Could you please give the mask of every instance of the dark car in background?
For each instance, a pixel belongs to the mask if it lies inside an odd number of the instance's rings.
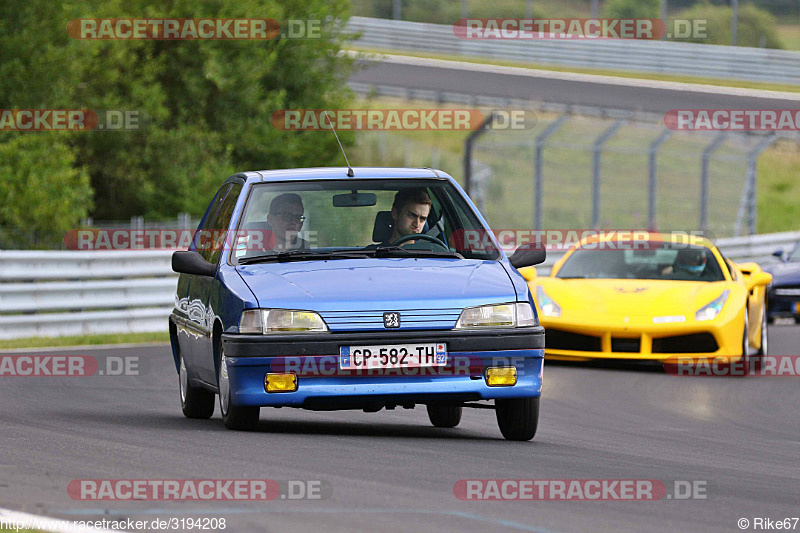
[[[798,241],[790,252],[786,253],[782,250],[776,251],[773,255],[779,258],[780,262],[763,266],[765,270],[773,275],[773,281],[768,293],[768,322],[773,322],[775,318],[786,317],[794,318],[795,322],[800,322],[800,241]]]

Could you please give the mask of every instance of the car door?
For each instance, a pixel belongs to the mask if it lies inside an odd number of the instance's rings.
[[[210,304],[212,293],[216,291],[225,291],[217,277],[192,276],[190,288],[190,300],[196,307],[196,316],[201,335],[197,339],[197,343],[193,349],[196,376],[205,382],[216,385],[216,376],[212,338],[214,321],[218,310],[213,309]],[[221,200],[213,218],[205,229],[206,233],[201,240],[204,244],[198,251],[206,261],[218,266],[224,255],[224,246],[227,232],[236,203],[242,189],[242,183],[230,183],[221,195]]]
[[[199,277],[194,275],[186,274],[180,274],[177,286],[175,308],[175,322],[177,329],[177,339],[179,350],[185,361],[191,377],[197,377],[196,372],[198,368],[199,353],[202,349],[203,343],[198,339],[203,333],[202,323],[205,313],[191,289],[193,284]],[[202,247],[201,236],[209,232],[226,192],[231,187],[227,182],[218,191],[209,205],[193,237],[190,250],[200,251]]]

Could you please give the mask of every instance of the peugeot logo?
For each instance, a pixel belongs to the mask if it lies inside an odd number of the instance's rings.
[[[400,328],[400,312],[385,312],[383,315],[383,320],[385,328]]]

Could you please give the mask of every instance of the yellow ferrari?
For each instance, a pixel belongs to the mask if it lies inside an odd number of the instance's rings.
[[[693,358],[712,358],[724,363],[745,360],[751,355],[765,355],[767,348],[766,292],[772,277],[755,263],[736,264],[726,259],[711,241],[701,237],[640,232],[638,240],[623,241],[607,236],[589,237],[578,242],[556,263],[547,277],[537,277],[535,267],[519,269],[532,290],[541,322],[546,331],[546,358],[586,360],[597,358],[672,361]]]

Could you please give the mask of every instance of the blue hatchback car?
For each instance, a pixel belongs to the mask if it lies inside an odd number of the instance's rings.
[[[207,209],[189,250],[174,252],[171,265],[180,275],[169,327],[183,413],[190,418],[211,418],[218,396],[223,422],[230,429],[251,430],[257,428],[261,407],[292,407],[316,410],[360,409],[369,412],[424,404],[434,427],[455,427],[460,422],[463,407],[494,408],[501,433],[510,440],[530,440],[536,434],[543,372],[544,337],[527,283],[516,268],[542,263],[546,252],[531,243],[506,256],[471,201],[453,178],[440,170],[392,168],[311,168],[238,173],[225,181]]]

